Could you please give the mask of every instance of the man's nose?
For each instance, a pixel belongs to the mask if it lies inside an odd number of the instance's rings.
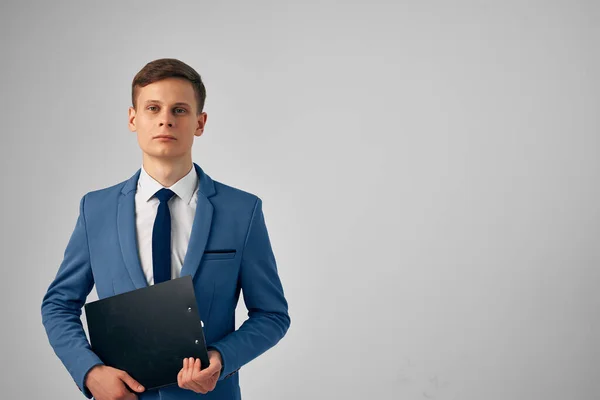
[[[174,126],[173,125],[173,116],[167,111],[165,111],[160,114],[159,122],[159,126],[167,125],[170,127]]]

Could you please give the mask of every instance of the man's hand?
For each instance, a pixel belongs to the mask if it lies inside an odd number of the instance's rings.
[[[90,370],[85,380],[85,384],[96,400],[133,400],[139,398],[136,394],[130,391],[128,387],[137,392],[142,392],[145,390],[142,385],[130,376],[127,372],[105,365],[97,365]]]
[[[220,352],[213,350],[209,350],[208,353],[210,364],[210,366],[202,370],[201,367],[200,359],[191,357],[183,359],[183,367],[180,371],[177,378],[179,387],[191,390],[197,393],[205,394],[214,389],[219,378],[222,365],[222,358]]]

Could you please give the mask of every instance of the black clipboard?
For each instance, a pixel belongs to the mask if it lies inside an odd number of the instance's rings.
[[[91,348],[106,365],[125,371],[144,386],[147,391],[177,383],[177,376],[183,365],[183,359],[187,357],[200,358],[202,370],[209,366],[209,362],[202,322],[198,309],[191,276],[186,276],[84,304]]]

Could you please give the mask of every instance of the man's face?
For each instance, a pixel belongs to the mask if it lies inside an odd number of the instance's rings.
[[[133,132],[137,132],[138,143],[143,152],[152,157],[165,158],[175,158],[191,156],[191,148],[193,144],[194,136],[201,136],[207,117],[206,112],[196,115],[197,105],[192,85],[188,80],[177,78],[167,78],[138,89],[136,109],[129,107],[129,129]],[[163,138],[159,136],[169,136],[173,138]]]

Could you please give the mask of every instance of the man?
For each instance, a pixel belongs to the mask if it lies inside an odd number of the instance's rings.
[[[160,59],[148,63],[134,78],[132,85],[132,105],[129,109],[129,129],[136,134],[142,153],[142,167],[130,178],[113,186],[85,194],[80,201],[78,218],[54,281],[50,285],[41,305],[42,320],[52,347],[86,397],[101,400],[128,399],[241,399],[238,369],[272,347],[286,334],[291,322],[265,223],[261,199],[254,195],[213,180],[191,159],[193,139],[202,135],[208,116],[203,110],[206,93],[200,77],[193,68],[176,59]],[[101,299],[185,275],[192,277],[209,353],[210,366],[201,371],[199,359],[184,359],[175,385],[147,391],[126,372],[105,365],[91,349],[80,319],[81,309],[94,284]],[[241,289],[249,318],[235,331],[235,311]]]

